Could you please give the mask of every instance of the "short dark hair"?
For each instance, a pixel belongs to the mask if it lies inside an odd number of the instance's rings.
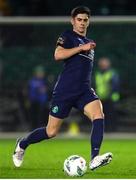
[[[91,14],[91,13],[90,9],[88,7],[84,6],[77,6],[79,7],[75,7],[71,12],[71,15],[73,18],[79,14],[87,14],[89,18]]]

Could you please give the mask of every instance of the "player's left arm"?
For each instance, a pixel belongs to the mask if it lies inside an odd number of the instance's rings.
[[[81,50],[82,52],[81,47],[76,47],[67,49],[60,46],[57,46],[56,50],[55,48],[55,52],[54,56],[56,61],[61,60],[67,59],[68,58],[76,54],[81,52]]]
[[[96,45],[94,42],[90,42],[73,48],[68,48],[68,49],[61,46],[57,46],[57,48],[56,48],[54,56],[56,61],[61,60],[67,59],[68,58],[72,56],[81,52],[91,50],[89,49],[93,49],[97,46]]]

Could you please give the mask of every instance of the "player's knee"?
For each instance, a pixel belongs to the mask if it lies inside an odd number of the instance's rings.
[[[46,129],[47,133],[49,138],[52,138],[56,136],[57,134],[57,130],[53,129]]]
[[[102,113],[97,113],[93,114],[92,119],[92,120],[99,119],[104,119],[104,113],[100,112]]]

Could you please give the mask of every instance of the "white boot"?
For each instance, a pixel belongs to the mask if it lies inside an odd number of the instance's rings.
[[[94,170],[98,168],[106,165],[110,163],[112,159],[113,156],[111,152],[109,152],[102,155],[99,155],[95,157],[94,158],[90,163],[89,168],[92,170]]]
[[[12,157],[13,158],[13,162],[16,167],[20,167],[22,165],[23,161],[24,153],[24,149],[20,148],[19,144],[20,144],[21,139],[18,139],[16,145],[14,153]]]

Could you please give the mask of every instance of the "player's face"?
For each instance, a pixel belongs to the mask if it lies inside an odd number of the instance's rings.
[[[73,26],[73,30],[79,34],[84,35],[86,34],[86,31],[89,24],[89,18],[87,14],[78,14],[76,17],[72,18],[71,22]]]

